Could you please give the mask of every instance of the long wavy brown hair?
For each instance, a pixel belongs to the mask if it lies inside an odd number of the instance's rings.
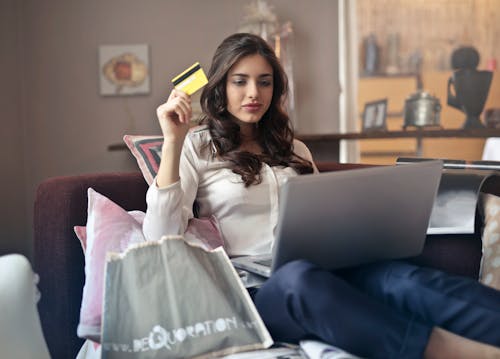
[[[265,40],[258,36],[246,33],[237,33],[226,38],[216,49],[208,75],[208,84],[204,87],[200,101],[204,116],[200,122],[207,124],[218,156],[223,159],[229,161],[233,172],[240,175],[246,187],[261,182],[261,170],[263,161],[271,166],[282,166],[291,167],[301,174],[313,172],[312,163],[293,152],[293,144],[294,134],[290,124],[289,117],[282,108],[288,92],[288,83],[286,75],[274,51]],[[227,75],[232,66],[244,57],[257,54],[266,59],[273,69],[273,96],[268,110],[256,125],[257,135],[257,142],[261,146],[263,153],[258,155],[247,151],[238,150],[241,144],[240,128],[226,108],[227,104],[226,87]]]

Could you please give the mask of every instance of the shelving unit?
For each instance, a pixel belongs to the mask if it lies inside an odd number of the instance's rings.
[[[494,136],[477,137],[459,136],[461,140],[451,137],[446,139],[432,136],[418,137],[416,141],[403,136],[391,137],[386,137],[377,140],[369,135],[368,139],[359,142],[361,163],[382,164],[393,164],[398,156],[415,156],[419,155],[424,157],[475,160],[481,159],[485,138]],[[388,131],[395,133],[401,132],[404,123],[403,114],[405,99],[411,94],[417,90],[415,76],[377,76],[359,78],[358,95],[358,108],[362,111],[364,103],[383,98],[388,98],[388,110],[391,115],[387,119]],[[460,131],[466,116],[461,112],[447,105],[447,83],[451,72],[444,71],[442,72],[423,72],[420,76],[423,89],[439,99],[441,104],[440,123],[446,133],[459,133],[454,131]],[[485,108],[500,107],[500,75],[495,73]],[[424,129],[430,132],[435,129]],[[361,117],[359,121],[361,129]]]
[[[500,49],[496,41],[500,34],[500,29],[498,0],[469,0],[465,1],[447,0],[424,0],[410,3],[404,0],[357,0],[356,4],[357,36],[356,45],[360,49],[359,66],[359,73],[370,70],[379,71],[373,77],[359,76],[358,108],[361,113],[365,102],[388,97],[390,116],[386,117],[389,131],[397,131],[402,130],[404,99],[419,88],[440,99],[442,108],[441,115],[441,126],[446,129],[458,129],[462,127],[465,116],[460,112],[447,106],[447,81],[452,72],[451,65],[451,56],[454,50],[461,46],[474,46],[480,54],[479,70],[494,69],[496,61],[500,61]],[[360,161],[364,163],[387,164],[393,163],[398,154],[420,152],[426,157],[447,157],[455,159],[477,160],[481,158],[485,140],[481,138],[455,140],[445,139],[423,139],[420,145],[406,139],[373,140],[359,141]],[[485,108],[500,108],[500,76],[497,69]],[[411,71],[419,73],[417,85],[409,74],[387,76],[379,72],[406,72]]]

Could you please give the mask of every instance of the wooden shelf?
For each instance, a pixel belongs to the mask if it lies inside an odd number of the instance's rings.
[[[416,140],[416,150],[412,152],[414,156],[422,156],[423,152],[422,147],[422,142],[424,138],[455,138],[466,139],[477,138],[500,137],[500,129],[481,128],[481,129],[429,129],[412,129],[397,131],[374,131],[358,133],[328,134],[317,135],[305,134],[297,135],[297,138],[305,142],[312,152],[315,159],[322,161],[338,161],[340,141],[345,140],[357,140],[386,139],[408,138]],[[405,151],[396,150],[391,152],[377,151],[368,156],[384,156],[404,153]],[[362,154],[366,156],[367,152]]]
[[[374,131],[354,133],[333,134],[313,135],[309,135],[305,134],[296,136],[303,141],[319,141],[330,140],[334,141],[345,140],[374,139],[407,138],[477,138],[500,137],[500,129],[481,128],[477,129],[412,129],[397,131]]]

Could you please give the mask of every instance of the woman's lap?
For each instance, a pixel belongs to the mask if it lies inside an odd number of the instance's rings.
[[[374,357],[375,352],[382,358],[397,357],[418,358],[422,356],[431,328],[420,323],[409,316],[398,313],[377,301],[372,300],[368,295],[357,289],[335,274],[321,269],[305,261],[295,261],[279,269],[258,292],[255,300],[258,309],[271,333],[276,340],[296,342],[301,339],[312,336],[340,347],[357,355]]]
[[[279,269],[260,290],[256,297],[256,305],[273,335],[279,340],[295,341],[311,335],[361,355],[357,347],[385,347],[384,351],[390,355],[407,351],[420,352],[424,350],[432,326],[440,326],[457,334],[498,346],[500,337],[493,328],[500,326],[500,293],[473,280],[450,275],[431,269],[423,268],[401,261],[388,261],[341,270],[332,273],[321,269],[305,261],[294,261]]]

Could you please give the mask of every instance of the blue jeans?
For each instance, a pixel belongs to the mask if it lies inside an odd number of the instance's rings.
[[[465,337],[500,347],[500,291],[482,285],[472,279],[454,276],[432,269],[419,267],[402,261],[388,261],[330,272],[304,260],[299,260],[284,265],[260,288],[255,298],[257,308],[271,334],[276,341],[296,342],[305,338],[315,338],[330,343],[359,356],[374,358],[422,358],[432,327],[438,326]]]

